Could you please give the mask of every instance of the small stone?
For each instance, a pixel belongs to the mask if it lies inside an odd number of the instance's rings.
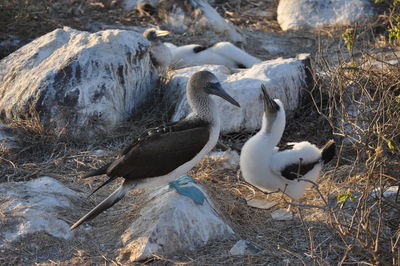
[[[383,190],[383,197],[387,197],[396,196],[399,192],[399,186],[392,186]],[[371,193],[371,196],[376,197],[378,197],[381,192],[381,190],[380,188],[376,188],[378,189],[374,189]]]
[[[228,169],[234,169],[238,167],[239,166],[240,158],[239,154],[235,151],[231,150],[226,150],[228,151],[220,152],[212,152],[210,155],[211,158],[216,159],[223,159],[222,166],[223,168]]]
[[[98,155],[103,155],[107,152],[105,150],[99,149],[97,150],[96,150],[92,153],[95,155],[100,156]]]
[[[254,255],[260,252],[261,250],[262,249],[248,241],[244,240],[240,240],[231,248],[230,253],[231,255],[236,256]]]
[[[280,221],[288,221],[293,219],[293,214],[292,212],[285,209],[279,209],[271,213],[272,219]]]
[[[248,206],[260,209],[269,209],[273,207],[277,204],[277,202],[264,199],[250,199],[246,201]]]

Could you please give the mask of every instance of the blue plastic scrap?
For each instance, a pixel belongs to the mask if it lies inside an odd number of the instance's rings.
[[[190,198],[197,204],[199,205],[203,205],[205,199],[205,195],[204,194],[201,190],[194,186],[187,186],[183,187],[183,185],[185,185],[189,183],[196,183],[196,182],[192,177],[185,175],[180,177],[176,180],[169,183],[169,188],[171,189],[175,189],[177,193]]]

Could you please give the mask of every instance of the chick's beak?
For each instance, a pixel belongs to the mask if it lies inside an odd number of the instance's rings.
[[[270,113],[274,113],[278,112],[280,108],[278,104],[269,96],[267,89],[264,85],[265,84],[261,84],[261,88],[263,93],[264,107],[265,112]]]

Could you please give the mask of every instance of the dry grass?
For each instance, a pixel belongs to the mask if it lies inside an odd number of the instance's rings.
[[[396,199],[384,198],[382,194],[388,186],[399,185],[400,147],[400,108],[398,98],[400,91],[400,70],[397,66],[384,65],[381,69],[370,65],[375,59],[369,51],[364,51],[363,56],[358,59],[353,59],[349,62],[344,61],[334,68],[330,67],[325,58],[317,58],[316,63],[320,63],[328,78],[320,80],[329,96],[328,101],[329,111],[328,118],[333,128],[333,133],[341,145],[338,157],[338,165],[348,165],[351,169],[343,176],[339,176],[342,186],[355,195],[356,203],[349,209],[340,209],[330,214],[330,224],[342,241],[341,246],[344,252],[340,262],[345,263],[360,263],[364,261],[372,263],[387,265],[399,263],[398,242],[400,234],[398,221],[400,206]],[[376,189],[383,191],[376,199],[372,199],[370,195],[371,191]]]

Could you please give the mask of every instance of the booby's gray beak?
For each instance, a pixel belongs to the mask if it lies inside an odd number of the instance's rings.
[[[156,30],[156,35],[157,37],[161,37],[169,35],[170,33],[169,31],[161,30]]]
[[[215,83],[208,83],[208,85],[206,89],[205,89],[208,94],[211,94],[216,95],[224,99],[234,105],[240,108],[240,104],[234,99],[224,90],[219,82]]]
[[[264,107],[265,112],[268,113],[274,113],[278,112],[280,108],[278,104],[270,97],[264,84],[261,84],[261,88],[263,93]]]

